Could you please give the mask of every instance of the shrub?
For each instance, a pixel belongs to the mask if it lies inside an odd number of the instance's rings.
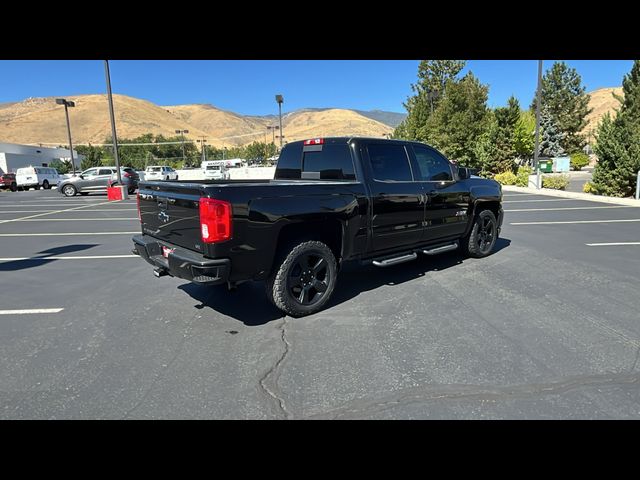
[[[516,178],[515,185],[523,187],[527,187],[528,185],[529,177],[532,173],[532,168],[528,166],[520,166],[517,173]]]
[[[494,179],[502,185],[515,185],[516,183],[516,176],[513,172],[509,171],[501,173],[494,175]]]
[[[589,161],[589,156],[582,152],[577,152],[570,155],[570,166],[572,170],[578,171],[589,164],[590,160]]]
[[[567,187],[569,183],[569,179],[568,175],[555,175],[551,176],[542,176],[542,187],[545,188],[555,189],[559,190],[563,190]]]
[[[583,186],[583,192],[585,193],[598,194],[598,192],[593,182],[586,182]]]

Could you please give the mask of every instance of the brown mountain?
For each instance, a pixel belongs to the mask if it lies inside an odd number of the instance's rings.
[[[583,131],[588,137],[593,135],[597,130],[598,125],[604,116],[608,111],[611,115],[615,115],[615,111],[620,108],[620,104],[613,95],[613,93],[622,97],[623,95],[622,87],[615,87],[613,88],[602,88],[589,93],[590,97],[589,107],[593,110],[587,117],[587,124]]]
[[[151,102],[122,95],[114,95],[114,107],[118,137],[131,138],[147,133],[162,134],[170,137],[178,129],[188,129],[187,138],[195,139],[200,136],[206,136],[210,144],[218,146],[242,145],[256,141],[270,141],[271,134],[266,127],[277,122],[273,118],[244,116],[208,105],[159,106]],[[56,144],[67,144],[67,134],[63,108],[55,103],[55,97],[30,98],[20,102],[0,104],[0,142]],[[293,112],[283,116],[283,128],[286,141],[291,141],[318,136],[359,135],[380,137],[392,131],[391,127],[351,110],[337,109]],[[106,95],[78,95],[65,97],[76,102],[76,106],[69,111],[74,144],[102,143],[111,133]]]

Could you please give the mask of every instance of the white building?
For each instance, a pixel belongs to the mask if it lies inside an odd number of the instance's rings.
[[[63,160],[70,161],[70,150],[62,148],[54,148],[15,144],[9,143],[0,143],[0,172],[5,173],[15,173],[18,168],[33,166],[49,166],[53,160]],[[74,162],[79,171],[81,162],[84,156],[79,154],[74,149]]]

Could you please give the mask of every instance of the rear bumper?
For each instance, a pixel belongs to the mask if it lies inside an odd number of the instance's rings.
[[[161,242],[154,238],[147,235],[139,235],[132,238],[134,245],[132,252],[140,256],[155,267],[158,277],[167,274],[199,284],[214,285],[226,283],[229,277],[231,266],[230,259],[213,259],[207,258],[200,254],[165,242]],[[162,246],[173,249],[166,258],[162,254]]]

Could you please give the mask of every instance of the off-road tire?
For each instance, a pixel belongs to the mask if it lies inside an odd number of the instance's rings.
[[[494,247],[498,237],[497,222],[495,215],[491,210],[482,210],[475,216],[471,230],[468,235],[461,239],[461,248],[464,255],[474,258],[482,258],[490,255]]]
[[[326,244],[318,241],[306,241],[295,246],[281,261],[277,261],[275,270],[266,281],[267,296],[274,305],[285,313],[293,317],[300,317],[315,313],[323,308],[330,298],[336,285],[338,266],[334,254]],[[301,263],[310,258],[323,259],[325,263],[318,261],[319,268],[317,273],[313,272],[314,269],[310,267],[308,272],[313,276],[308,283],[307,293],[302,294],[303,287],[299,287],[290,283],[294,277],[292,273],[297,269],[301,269]],[[303,303],[294,297],[293,288],[300,288]],[[314,285],[323,285],[324,291],[317,290]],[[311,292],[315,292],[309,302],[305,302]],[[321,275],[322,279],[316,278]],[[303,278],[302,273],[299,278]]]

